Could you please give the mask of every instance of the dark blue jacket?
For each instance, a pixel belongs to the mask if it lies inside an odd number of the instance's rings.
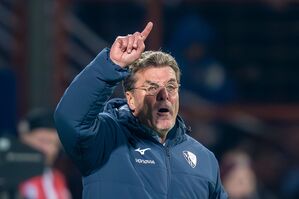
[[[83,175],[83,199],[113,198],[135,199],[193,199],[228,198],[221,185],[217,160],[211,152],[198,142],[186,134],[187,130],[182,119],[178,115],[176,124],[168,134],[165,144],[159,143],[155,132],[143,125],[133,116],[124,99],[115,99],[108,101],[116,85],[127,76],[128,71],[112,63],[109,57],[109,50],[105,49],[74,79],[59,103],[55,113],[55,119],[60,138],[65,149],[79,168]]]

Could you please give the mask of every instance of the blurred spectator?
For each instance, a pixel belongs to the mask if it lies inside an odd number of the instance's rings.
[[[245,153],[240,151],[232,151],[225,154],[222,160],[221,165],[221,172],[223,181],[223,185],[228,193],[229,197],[232,199],[255,199],[259,198],[257,194],[257,180],[255,174],[252,169],[250,164],[250,160],[249,156]]]
[[[255,151],[253,154],[253,159],[254,169],[256,174],[259,178],[259,182],[261,186],[262,186],[269,191],[276,194],[277,196],[280,195],[279,191],[280,185],[286,169],[287,169],[287,162],[288,164],[287,158],[286,158],[284,153],[277,149],[275,145],[264,142],[259,142],[261,143],[256,143],[255,147]]]
[[[222,181],[223,179],[223,184],[228,194],[230,199],[276,199],[273,195],[261,189],[259,185],[257,177],[255,173],[251,164],[251,159],[249,155],[245,152],[241,150],[231,150],[223,155],[220,166]]]
[[[174,56],[181,67],[183,72],[182,79],[182,97],[186,91],[193,93],[188,100],[190,103],[190,99],[196,100],[194,94],[201,97],[205,101],[216,103],[227,103],[232,101],[235,97],[235,89],[232,81],[228,76],[223,65],[219,61],[215,59],[211,52],[211,48],[215,38],[215,32],[208,22],[197,15],[193,14],[184,17],[179,21],[170,40],[169,49],[173,56]]]
[[[53,117],[53,113],[50,111],[42,109],[38,109],[31,112],[25,120],[21,121],[18,128],[21,141],[35,149],[41,152],[45,155],[45,167],[44,171],[42,175],[33,177],[20,184],[20,194],[22,198],[31,199],[67,199],[71,198],[69,191],[66,184],[64,175],[58,170],[53,167],[54,162],[57,157],[60,150],[60,142],[54,124]]]

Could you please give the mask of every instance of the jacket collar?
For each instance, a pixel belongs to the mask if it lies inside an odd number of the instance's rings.
[[[111,114],[114,118],[128,128],[133,133],[138,137],[155,141],[160,143],[159,141],[160,139],[157,132],[150,128],[144,125],[134,116],[129,108],[125,99],[115,98],[110,100],[106,103],[106,104],[104,108],[104,112]],[[186,133],[189,131],[185,125],[185,124],[182,118],[178,115],[177,117],[175,126],[169,131],[166,138],[165,145],[169,146],[173,146],[178,144],[182,142],[186,139]]]

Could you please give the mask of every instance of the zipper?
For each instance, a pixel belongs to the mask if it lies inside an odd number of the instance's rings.
[[[170,160],[170,150],[168,146],[164,146],[166,156],[165,160],[166,158],[166,162],[167,178],[167,198],[169,198],[169,194],[171,179],[171,175]]]

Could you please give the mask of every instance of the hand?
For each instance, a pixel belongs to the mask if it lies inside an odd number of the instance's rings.
[[[140,57],[145,48],[144,40],[145,41],[152,29],[154,23],[150,22],[149,22],[141,33],[140,32],[136,32],[132,35],[130,34],[126,36],[118,36],[114,42],[110,50],[110,59],[116,64],[122,67],[123,68],[127,66],[136,60]]]

